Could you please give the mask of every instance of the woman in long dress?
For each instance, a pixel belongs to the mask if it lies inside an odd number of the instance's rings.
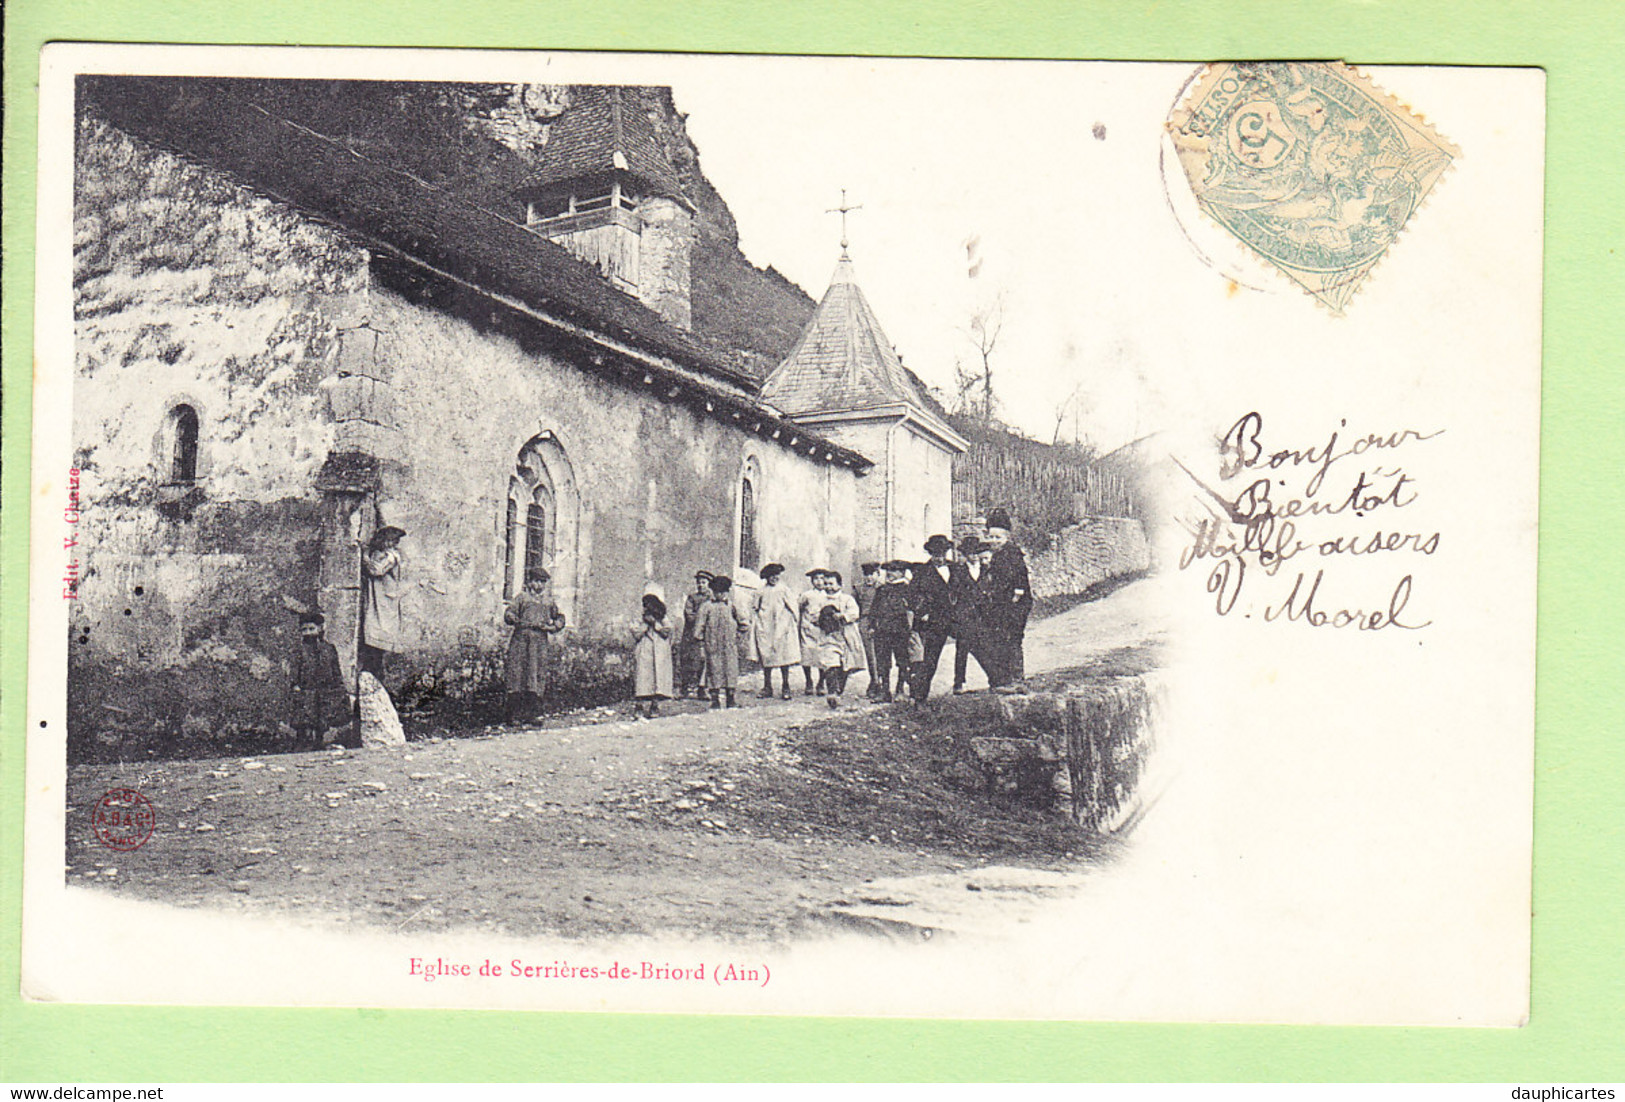
[[[546,656],[548,637],[565,628],[565,619],[548,591],[549,573],[539,568],[527,577],[525,588],[510,602],[503,619],[514,628],[510,641],[505,669],[506,714],[507,720],[526,719],[540,710],[548,685]]]
[[[754,600],[753,625],[756,651],[763,670],[762,698],[773,697],[772,676],[774,668],[781,671],[782,697],[787,700],[791,698],[790,669],[801,661],[797,601],[781,580],[785,568],[777,563],[769,563],[759,572],[765,584]]]
[[[634,696],[640,706],[639,717],[652,719],[658,715],[659,701],[673,696],[672,628],[668,620],[666,607],[657,594],[643,595],[641,623],[633,630]]]

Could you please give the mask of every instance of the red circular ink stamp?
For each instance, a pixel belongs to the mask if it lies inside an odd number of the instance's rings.
[[[108,791],[96,804],[92,814],[92,825],[96,837],[104,846],[117,851],[133,851],[147,842],[155,830],[156,814],[151,802],[135,789],[121,788]]]

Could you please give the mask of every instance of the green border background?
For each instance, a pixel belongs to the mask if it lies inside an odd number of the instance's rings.
[[[735,1080],[1417,1081],[1592,1082],[1625,1080],[1625,755],[1616,631],[1622,602],[1617,545],[1625,454],[1619,365],[1625,161],[1619,114],[1625,5],[1609,0],[1486,3],[1482,0],[1193,0],[883,3],[866,0],[754,3],[737,0],[469,0],[273,0],[254,4],[213,0],[11,0],[5,11],[3,606],[0,693],[0,1082]],[[1530,1025],[1518,1030],[1145,1025],[354,1010],[190,1009],[23,1004],[18,995],[27,598],[27,560],[38,49],[57,40],[1155,59],[1334,57],[1356,62],[1543,66],[1548,74],[1548,159],[1539,604],[1533,996]]]

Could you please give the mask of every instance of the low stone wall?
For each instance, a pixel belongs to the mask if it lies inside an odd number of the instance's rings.
[[[991,788],[1011,795],[1046,800],[1057,792],[1070,795],[1072,817],[1086,829],[1112,834],[1133,820],[1142,806],[1145,773],[1156,745],[1165,688],[1157,673],[1089,680],[1048,690],[997,697],[997,715],[989,715],[990,734],[969,740]]]
[[[1150,547],[1140,519],[1118,517],[1091,517],[1058,533],[1049,549],[1029,557],[1029,570],[1035,596],[1042,598],[1078,594],[1103,581],[1147,570],[1151,564]]]

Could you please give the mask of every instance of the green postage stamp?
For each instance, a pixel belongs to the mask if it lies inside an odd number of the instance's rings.
[[[1333,62],[1237,62],[1210,65],[1172,115],[1169,126],[1180,161],[1202,211],[1337,314],[1341,314],[1369,272],[1383,258],[1460,151],[1412,111],[1349,66]]]

